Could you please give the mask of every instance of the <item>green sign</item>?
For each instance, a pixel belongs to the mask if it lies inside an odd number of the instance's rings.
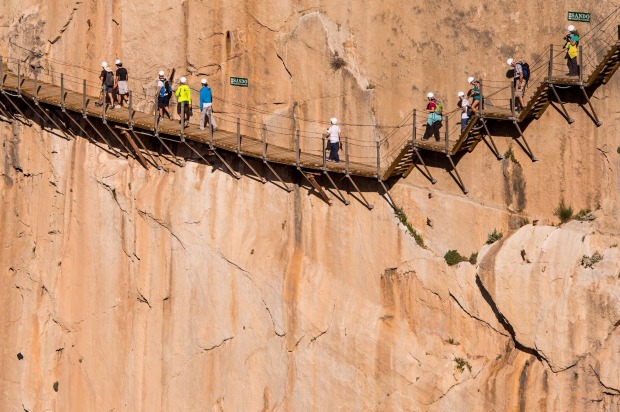
[[[589,22],[591,21],[591,17],[590,13],[576,12],[568,12],[568,21],[585,22]]]
[[[244,87],[248,87],[249,83],[247,78],[234,77],[230,77],[230,85],[235,86]]]

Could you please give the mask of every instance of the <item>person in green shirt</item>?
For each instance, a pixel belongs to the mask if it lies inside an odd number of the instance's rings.
[[[177,112],[180,117],[183,112],[184,114],[184,119],[182,119],[178,122],[184,121],[184,127],[188,127],[191,114],[192,101],[191,94],[191,90],[187,84],[187,79],[184,77],[180,77],[180,86],[176,89],[175,94],[177,98]]]

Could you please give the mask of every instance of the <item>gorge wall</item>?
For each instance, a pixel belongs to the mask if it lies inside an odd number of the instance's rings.
[[[144,169],[132,160],[117,158],[82,138],[69,141],[36,125],[0,122],[3,151],[0,272],[2,342],[0,346],[0,409],[9,411],[74,410],[617,410],[620,406],[620,277],[618,208],[619,170],[618,143],[620,80],[616,77],[596,92],[593,103],[604,124],[598,129],[578,105],[568,105],[577,122],[570,125],[553,109],[526,129],[529,142],[540,161],[534,163],[508,138],[496,139],[501,154],[512,148],[515,158],[499,161],[482,145],[459,161],[458,168],[471,193],[464,195],[444,170],[432,169],[439,183],[432,185],[416,171],[393,187],[392,196],[424,239],[425,247],[419,247],[382,196],[370,191],[365,194],[376,207],[370,212],[361,203],[326,205],[290,170],[281,171],[295,186],[293,193],[245,177],[238,181],[226,173],[189,160],[183,168],[166,163],[166,170]],[[153,1],[139,2],[1,0],[0,47],[3,55],[34,61],[96,81],[100,61],[121,58],[129,70],[134,90],[145,92],[158,69],[175,70],[195,83],[207,75],[216,96],[260,109],[265,123],[284,126],[289,116],[324,120],[334,115],[347,124],[396,125],[432,90],[452,106],[468,75],[501,80],[509,54],[533,61],[546,43],[557,41],[566,23],[563,2],[525,3],[519,11],[507,0],[485,5],[469,2],[429,4],[386,1],[363,3],[283,0],[264,5],[255,2]],[[592,220],[559,225],[554,212],[562,200],[575,209],[593,209]],[[613,3],[576,1],[570,7],[591,11],[595,22],[614,9]],[[449,249],[478,254],[478,262],[447,266],[443,256]],[[370,142],[385,135],[381,126],[354,129]],[[230,75],[250,78],[248,90],[226,86]],[[494,228],[505,234],[499,242],[483,245]],[[330,64],[337,52],[347,65],[337,70]]]

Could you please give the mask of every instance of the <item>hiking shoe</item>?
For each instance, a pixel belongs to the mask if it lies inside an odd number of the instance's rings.
[[[342,163],[338,160],[334,162],[337,164],[339,164]]]

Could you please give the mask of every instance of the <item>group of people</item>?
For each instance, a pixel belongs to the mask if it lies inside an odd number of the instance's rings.
[[[168,110],[173,93],[177,99],[177,113],[180,118],[179,123],[182,123],[184,127],[189,127],[189,120],[193,114],[192,95],[191,89],[187,83],[187,78],[182,76],[179,80],[179,86],[174,90],[171,83],[166,77],[164,71],[158,72],[157,89],[157,108],[159,112],[158,121],[165,116],[172,119]],[[199,94],[200,121],[199,130],[205,130],[205,124],[210,125],[212,132],[218,129],[214,118],[212,105],[213,101],[212,95],[212,91],[208,84],[207,79],[203,78],[201,81],[201,88]]]
[[[178,121],[188,128],[192,112],[192,100],[191,89],[188,85],[185,76],[179,79],[179,86],[174,90],[164,71],[159,71],[157,85],[158,100],[157,107],[159,112],[158,121],[166,116],[170,119],[169,106],[173,92],[177,99],[177,113],[182,118]],[[101,62],[102,70],[100,76],[102,84],[100,106],[109,98],[109,108],[122,107],[127,98],[128,92],[128,71],[124,68],[121,60],[116,60],[116,73],[108,66],[107,62]],[[471,88],[466,95],[463,91],[458,92],[457,96],[459,100],[457,104],[460,114],[461,133],[465,130],[474,114],[478,112],[482,104],[483,99],[480,89],[480,83],[475,77],[469,77],[467,81]],[[433,92],[428,92],[427,97],[427,103],[426,110],[428,114],[425,134],[421,140],[426,141],[432,136],[439,143],[443,117],[443,104],[436,99]],[[513,58],[508,58],[507,63],[513,71],[513,81],[515,93],[515,107],[516,111],[522,111],[525,105],[524,100],[524,95],[529,75],[525,70],[530,68],[524,63]],[[578,52],[579,34],[574,25],[568,25],[568,33],[564,38],[568,71],[567,76],[579,76],[579,67],[577,62]],[[213,131],[217,129],[212,108],[212,91],[204,77],[201,81],[200,98],[200,130],[203,130],[208,123]],[[339,155],[341,131],[336,118],[330,118],[331,125],[327,130],[325,137],[328,141],[329,155],[326,161],[340,163]]]
[[[173,94],[177,97],[177,112],[182,119],[178,120],[185,127],[189,127],[189,121],[193,113],[191,89],[188,85],[186,77],[181,77],[177,88],[173,89],[171,82],[165,76],[165,72],[161,70],[158,74],[157,87],[157,108],[159,112],[158,121],[165,116],[171,119],[169,111],[170,101]],[[102,70],[100,74],[101,86],[100,101],[95,104],[99,106],[105,104],[111,110],[122,106],[127,101],[129,92],[128,85],[129,76],[126,68],[124,68],[121,60],[116,60],[115,64],[117,68],[115,74],[106,61],[101,63]],[[213,117],[212,102],[212,91],[208,84],[207,79],[201,79],[200,99],[200,130],[204,130],[207,123],[213,131],[217,130],[217,125]]]
[[[468,91],[467,96],[461,90],[457,95],[459,100],[457,105],[461,115],[461,133],[466,129],[473,115],[478,112],[481,106],[482,97],[480,91],[480,83],[475,77],[470,77],[466,80],[472,88]],[[525,63],[511,57],[506,60],[507,65],[511,67],[515,94],[515,100],[513,103],[517,112],[521,112],[525,107],[524,96],[526,86],[529,79],[529,66]],[[429,92],[427,95],[427,103],[426,110],[428,114],[426,128],[424,135],[421,140],[428,141],[432,135],[436,141],[440,141],[440,131],[442,124],[443,105],[437,101],[433,93]],[[580,68],[577,62],[578,53],[579,34],[574,25],[569,25],[567,29],[569,33],[564,37],[568,70],[567,76],[578,76]]]
[[[116,68],[116,74],[106,61],[101,63],[102,70],[100,74],[101,88],[100,100],[95,104],[101,106],[106,102],[111,110],[123,105],[127,98],[129,92],[128,87],[128,71],[123,66],[122,61],[117,59],[115,62]]]

